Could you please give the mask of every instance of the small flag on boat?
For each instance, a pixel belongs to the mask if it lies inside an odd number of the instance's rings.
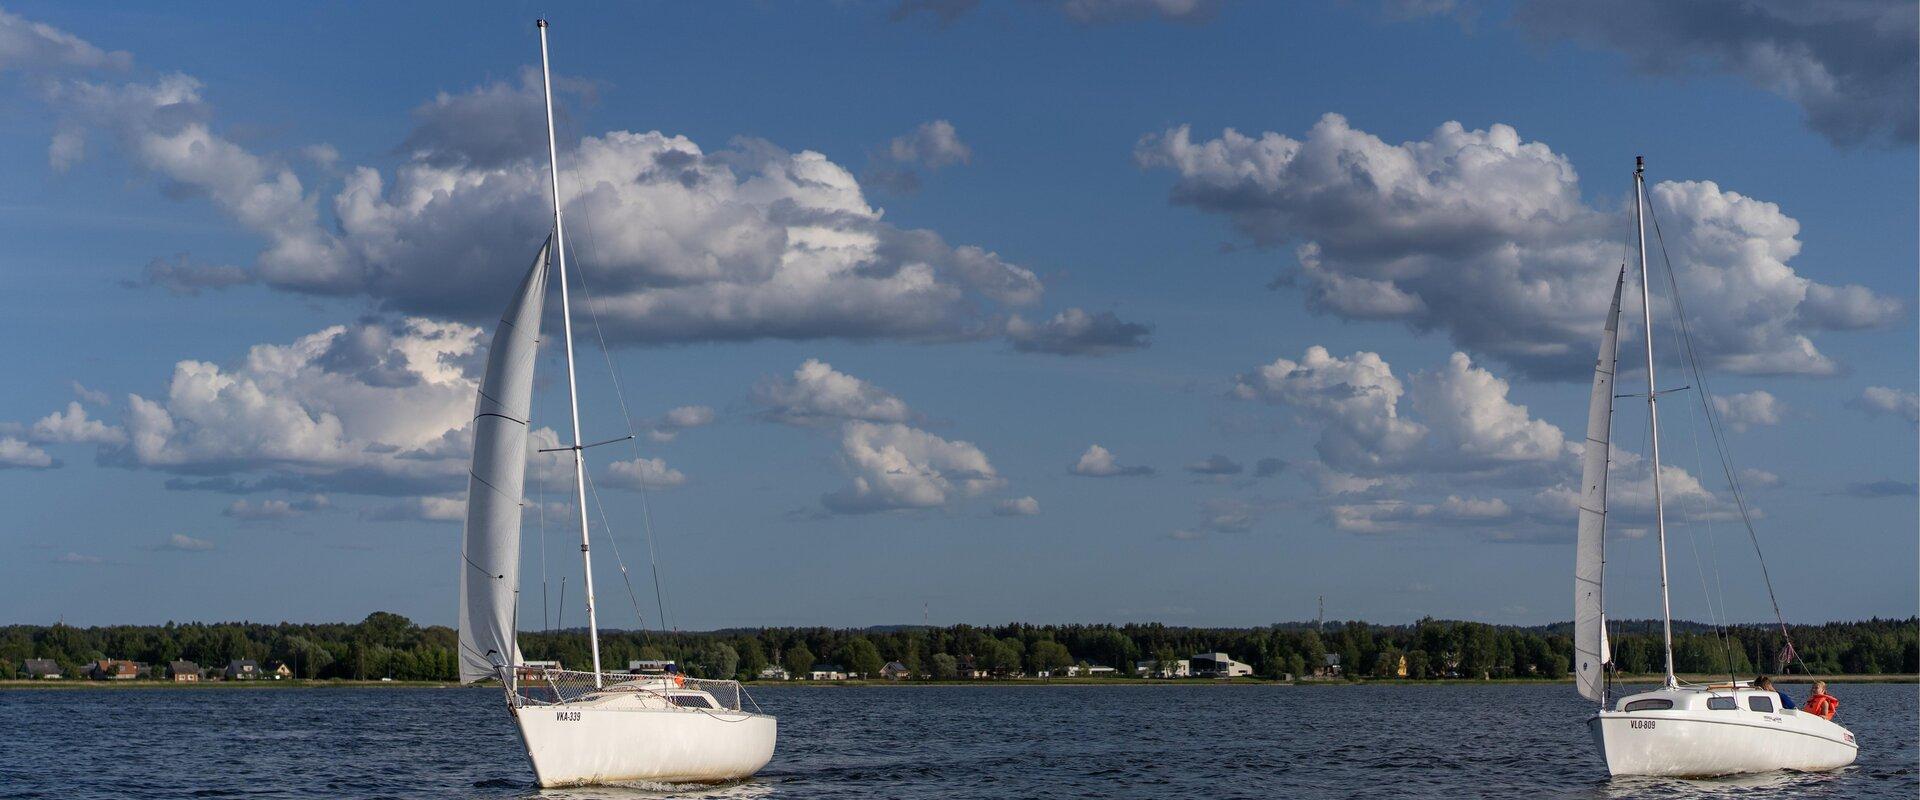
[[[1792,662],[1798,658],[1797,653],[1789,640],[1777,653],[1777,662],[1778,666],[1775,672],[1785,672]]]

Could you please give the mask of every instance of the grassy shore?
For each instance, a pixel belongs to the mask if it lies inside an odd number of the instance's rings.
[[[996,686],[1015,687],[1078,686],[1243,686],[1266,685],[1331,686],[1394,685],[1438,686],[1571,683],[1571,678],[1551,679],[1504,678],[1487,680],[1453,679],[1412,680],[1408,679],[1310,679],[1288,682],[1251,678],[1217,679],[1156,679],[1071,677],[1046,679],[1026,678],[1007,680],[875,680],[748,682],[748,688],[779,687],[833,688],[838,687]],[[0,680],[0,690],[67,690],[84,691],[104,689],[199,690],[263,690],[301,688],[390,688],[394,689],[463,688],[460,683],[432,681],[328,680],[281,680],[215,681],[178,683],[157,680],[105,681],[69,679],[52,681]],[[1835,684],[1920,684],[1920,674],[1885,674],[1881,675],[1801,675],[1775,676],[1776,683],[1807,685],[1818,679]],[[1658,684],[1660,674],[1617,676],[1616,685]],[[1682,682],[1697,684],[1724,682],[1726,675],[1679,675]],[[498,688],[486,683],[482,688]]]
[[[183,682],[145,679],[139,680],[105,681],[82,679],[40,680],[0,680],[0,690],[70,690],[81,691],[105,689],[200,690],[264,690],[298,688],[458,688],[460,684],[440,681],[322,680],[306,680],[302,679]]]
[[[1175,679],[1103,678],[1073,677],[1048,679],[1026,678],[1007,680],[912,680],[898,681],[876,680],[808,681],[748,683],[748,687],[771,686],[818,687],[921,686],[1236,686],[1263,685],[1338,686],[1393,685],[1433,686],[1510,685],[1572,683],[1571,677],[1556,679],[1530,678],[1468,679],[1383,679],[1369,678],[1357,680],[1315,678],[1289,682],[1255,678],[1213,679],[1205,678]],[[1879,675],[1857,675],[1775,676],[1777,684],[1810,684],[1817,679],[1837,684],[1920,684],[1920,674],[1883,674]],[[1653,674],[1616,677],[1615,685],[1633,685],[1658,684],[1663,676]],[[1703,684],[1726,681],[1727,675],[1682,675],[1678,676],[1684,683]]]

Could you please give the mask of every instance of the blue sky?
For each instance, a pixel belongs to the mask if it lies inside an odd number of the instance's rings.
[[[1057,2],[633,5],[551,10],[570,231],[639,440],[591,452],[613,542],[595,548],[602,624],[636,625],[614,550],[626,561],[646,624],[656,625],[639,482],[650,502],[670,622],[679,627],[1082,620],[1248,625],[1328,614],[1392,622],[1431,615],[1528,624],[1564,619],[1587,379],[1610,284],[1627,242],[1631,157],[1647,154],[1651,191],[1787,615],[1801,621],[1912,614],[1916,596],[1914,12],[1910,4],[1821,7],[1714,2],[1600,15],[1561,2],[1279,4],[1076,0]],[[0,219],[10,246],[0,353],[15,375],[0,400],[0,584],[11,588],[4,621],[337,620],[381,609],[452,623],[467,415],[485,338],[547,226],[532,5],[218,8],[16,3],[0,12]],[[1677,613],[1761,620],[1771,613],[1692,393],[1662,405]],[[1642,408],[1620,406],[1609,609],[1620,618],[1657,613]],[[580,621],[570,508],[526,520],[527,581],[569,579],[568,623]],[[627,432],[591,320],[578,313],[586,438]],[[564,384],[550,352],[536,394],[536,426],[564,430]],[[568,485],[537,464],[533,507],[568,502]],[[1660,329],[1662,384],[1684,384],[1670,328]]]

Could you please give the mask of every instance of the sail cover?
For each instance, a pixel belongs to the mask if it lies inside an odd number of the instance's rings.
[[[497,676],[496,664],[519,664],[515,614],[519,564],[521,512],[533,377],[547,275],[548,246],[544,245],[493,334],[475,408],[472,455],[462,556],[459,618],[460,678],[463,683]]]
[[[1586,438],[1583,450],[1582,491],[1579,502],[1574,622],[1574,667],[1578,691],[1583,696],[1596,701],[1604,700],[1604,666],[1610,659],[1604,621],[1603,596],[1604,541],[1610,444],[1610,427],[1615,378],[1621,298],[1625,272],[1623,267],[1617,280],[1594,373]]]

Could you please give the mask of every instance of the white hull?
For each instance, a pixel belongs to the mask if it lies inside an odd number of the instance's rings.
[[[1624,712],[1604,711],[1588,719],[1589,728],[1612,776],[1702,777],[1781,770],[1816,772],[1836,769],[1854,763],[1858,748],[1847,729],[1814,715],[1795,712],[1759,713],[1742,708],[1735,710],[1681,710]]]
[[[523,707],[517,710],[516,721],[539,785],[546,788],[631,781],[678,782],[720,782],[748,778],[767,764],[773,754],[777,727],[775,717],[740,712],[601,708],[560,705]]]

